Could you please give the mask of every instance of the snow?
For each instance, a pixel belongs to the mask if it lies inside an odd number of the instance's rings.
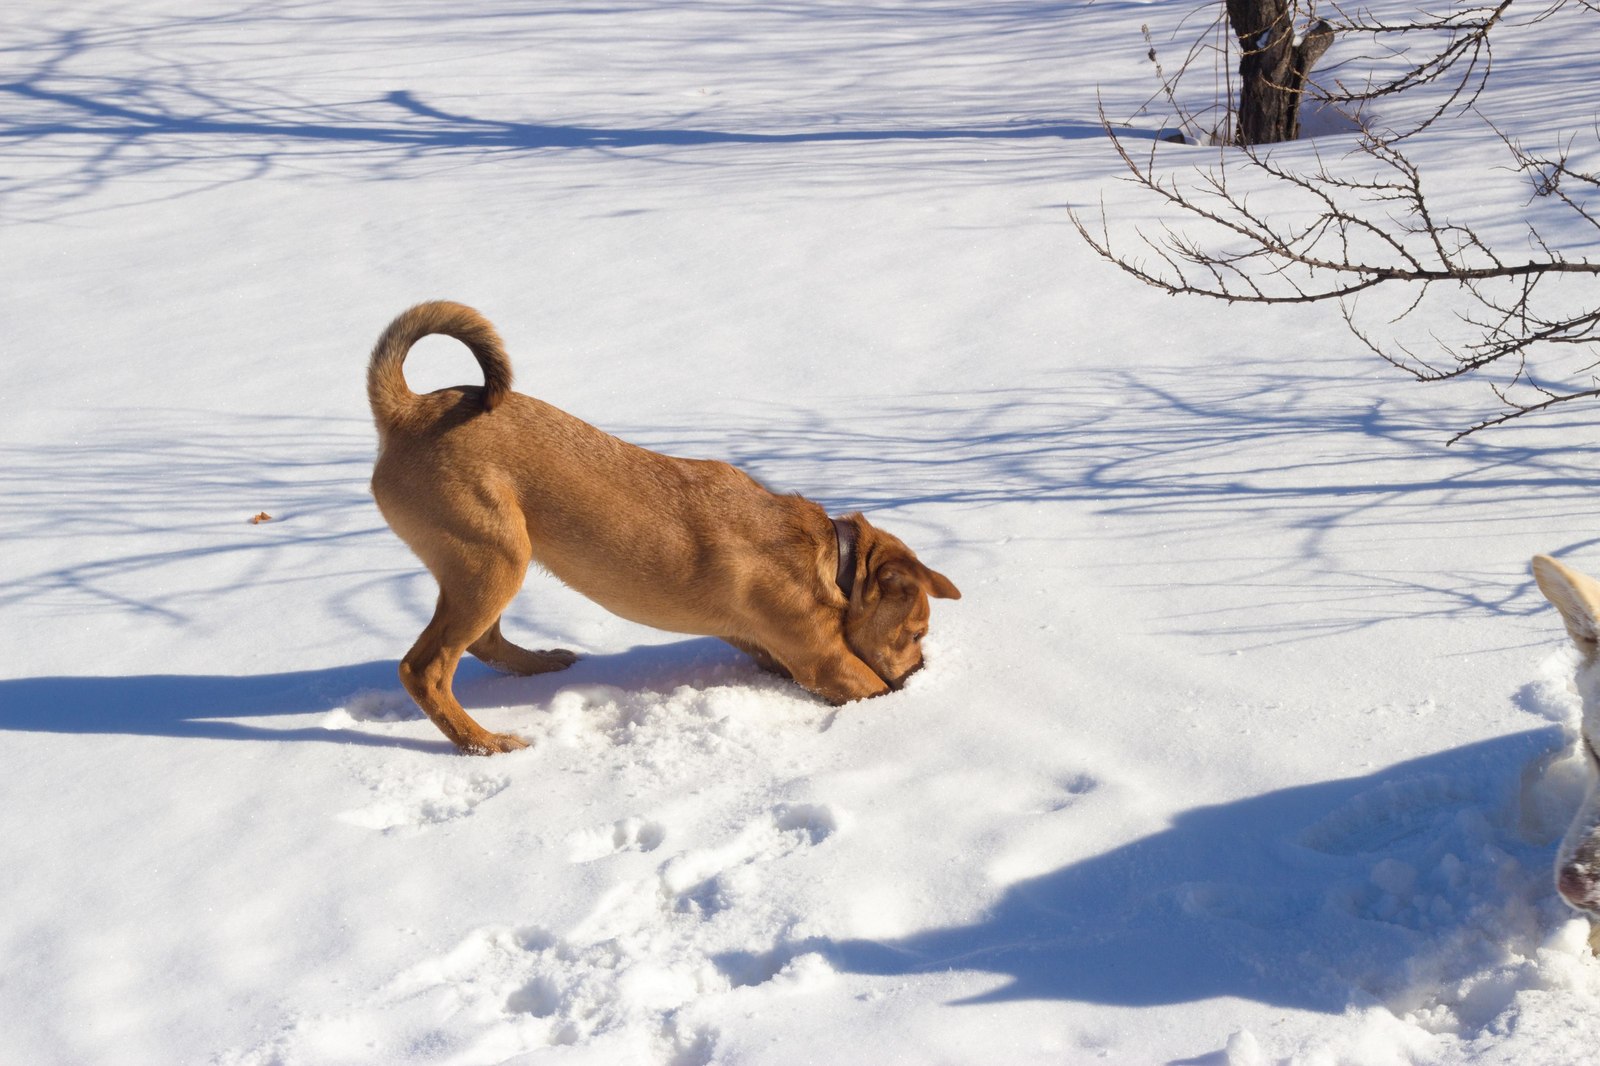
[[[1538,551],[1596,570],[1593,414],[1577,407],[1444,446],[1495,401],[1481,386],[1419,387],[1363,352],[1330,309],[1240,310],[1161,297],[1097,260],[1068,223],[1066,207],[1106,204],[1116,235],[1156,222],[1097,129],[1096,98],[1137,137],[1161,128],[1140,21],[1174,54],[1190,3],[718,2],[276,4],[20,2],[3,10],[0,295],[6,342],[0,473],[0,764],[5,774],[0,1061],[36,1064],[639,1063],[1568,1063],[1589,1060],[1600,1034],[1600,963],[1552,886],[1552,856],[1587,785],[1563,632],[1526,571]],[[366,489],[374,443],[362,385],[366,351],[394,312],[433,296],[478,306],[507,337],[520,388],[647,447],[737,462],[770,484],[873,517],[962,587],[962,601],[935,605],[928,666],[902,693],[835,712],[718,643],[636,628],[534,573],[505,622],[514,640],[584,653],[571,671],[521,680],[464,664],[456,691],[488,729],[517,731],[531,748],[485,761],[456,756],[400,690],[394,666],[432,611],[433,583],[379,517]],[[1592,14],[1576,11],[1499,42],[1485,112],[1532,145],[1562,143],[1597,106]],[[1564,223],[1504,169],[1504,148],[1478,116],[1453,114],[1410,146],[1445,203],[1513,240],[1521,217]],[[476,379],[466,352],[435,337],[407,365],[417,389]],[[1285,153],[1340,153],[1338,132]],[[1166,160],[1205,162],[1215,150],[1173,146]]]

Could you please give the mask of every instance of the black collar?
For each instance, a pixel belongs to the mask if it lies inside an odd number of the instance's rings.
[[[855,582],[856,552],[858,533],[855,523],[845,519],[833,518],[832,523],[836,534],[838,559],[838,567],[836,575],[836,583],[847,600],[851,597]]]

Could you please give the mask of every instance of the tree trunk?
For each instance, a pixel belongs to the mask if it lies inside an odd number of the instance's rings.
[[[1322,19],[1309,26],[1298,43],[1290,0],[1226,0],[1226,12],[1241,49],[1240,73],[1241,83],[1234,140],[1241,146],[1296,140],[1299,134],[1299,110],[1307,74],[1333,41],[1333,28]]]

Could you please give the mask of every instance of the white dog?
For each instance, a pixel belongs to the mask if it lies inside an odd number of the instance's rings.
[[[1587,794],[1562,842],[1556,868],[1557,889],[1569,905],[1600,918],[1600,752],[1596,752],[1600,741],[1600,582],[1545,556],[1536,556],[1531,563],[1535,579],[1542,592],[1558,610],[1581,657],[1575,683],[1582,700],[1581,742],[1591,771]]]

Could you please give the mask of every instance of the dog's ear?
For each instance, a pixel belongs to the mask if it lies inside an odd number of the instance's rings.
[[[1559,612],[1570,636],[1586,657],[1593,657],[1600,646],[1600,582],[1567,567],[1550,557],[1540,555],[1532,559],[1532,569],[1538,587]]]
[[[943,575],[927,567],[911,555],[896,557],[878,567],[874,579],[885,596],[909,596],[920,590],[936,598],[959,599],[961,594],[951,581]]]
[[[930,595],[936,598],[958,600],[962,597],[959,589],[945,576],[919,563],[922,571],[928,583],[926,587]]]
[[[935,600],[955,600],[962,599],[962,593],[950,579],[929,567],[923,567],[922,563],[917,562],[918,575],[922,580],[922,586]]]

